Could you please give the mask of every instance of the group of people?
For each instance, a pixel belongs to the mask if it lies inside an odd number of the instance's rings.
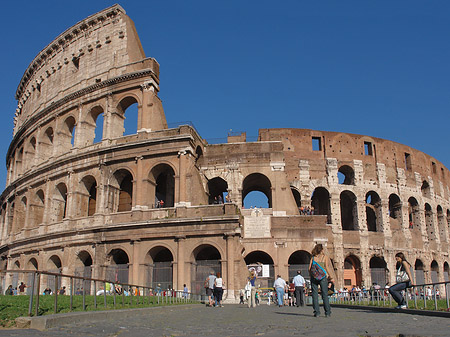
[[[312,256],[309,265],[310,281],[313,309],[313,313],[315,317],[320,316],[319,295],[319,287],[322,299],[325,317],[331,317],[331,309],[329,299],[329,295],[335,293],[334,286],[336,278],[333,265],[329,256],[325,254],[324,249],[322,244],[316,244],[311,253]],[[291,284],[287,283],[279,274],[273,285],[276,294],[277,306],[289,305],[305,306],[305,298],[304,298],[306,282],[299,269]],[[411,266],[402,252],[395,255],[397,263],[396,284],[390,287],[386,286],[386,291],[390,293],[393,298],[398,304],[397,309],[406,309],[406,301],[402,294],[402,291],[413,286],[413,279],[410,270]],[[257,293],[255,285],[256,278],[256,274],[253,270],[247,280],[250,285],[251,291],[248,297],[248,307],[253,307],[256,305],[255,296]],[[354,293],[362,293],[361,288],[359,291]]]
[[[27,287],[22,281],[21,284],[17,287],[14,288],[12,285],[9,285],[5,292],[5,295],[13,296],[16,295],[24,295],[25,293],[25,288],[27,288]]]
[[[224,287],[225,285],[220,272],[215,273],[214,271],[211,271],[209,276],[205,280],[204,286],[208,297],[209,302],[206,306],[213,307],[223,307],[222,300]]]
[[[300,205],[299,210],[300,215],[314,215],[314,207],[306,206],[305,207],[301,206]]]

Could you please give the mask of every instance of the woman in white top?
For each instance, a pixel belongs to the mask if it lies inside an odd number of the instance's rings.
[[[214,292],[216,300],[216,307],[221,306],[219,307],[223,307],[222,302],[223,289],[223,285],[224,283],[222,277],[221,279],[221,274],[222,273],[218,272],[214,284]]]

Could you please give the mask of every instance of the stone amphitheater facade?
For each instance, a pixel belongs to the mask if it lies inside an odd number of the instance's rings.
[[[269,285],[276,273],[286,278],[298,269],[306,270],[311,250],[316,243],[323,243],[332,258],[340,287],[390,282],[395,280],[395,253],[403,251],[416,270],[417,282],[448,281],[449,264],[450,172],[437,159],[405,145],[369,136],[302,129],[261,129],[257,141],[246,141],[245,133],[229,135],[226,144],[209,144],[188,124],[169,129],[159,97],[159,64],[154,58],[146,58],[133,23],[120,6],[115,5],[89,17],[63,32],[37,55],[26,70],[15,93],[18,104],[14,121],[14,135],[7,154],[7,185],[1,196],[1,269],[46,270],[145,285],[170,284],[177,290],[185,284],[195,292],[202,291],[204,278],[210,270],[221,271],[228,290],[228,299],[234,299],[243,286],[249,264],[262,269],[261,286]],[[243,199],[253,191],[262,192],[267,199],[268,208],[243,209]],[[124,123],[129,107],[137,102],[137,133],[124,136]],[[314,215],[301,215],[300,208],[314,208]],[[6,282],[17,282],[17,276],[8,273]],[[228,202],[215,203],[219,196]],[[159,200],[164,200],[164,207],[158,207]]]

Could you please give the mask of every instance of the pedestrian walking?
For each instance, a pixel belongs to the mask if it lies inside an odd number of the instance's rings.
[[[221,279],[221,274],[222,273],[218,272],[214,282],[214,294],[216,301],[216,307],[223,307],[222,302],[223,291],[224,283],[222,277]]]
[[[280,275],[277,275],[277,279],[275,281],[273,285],[274,290],[275,289],[277,297],[277,303],[279,307],[282,307],[283,305],[284,296],[286,285],[286,281],[283,279],[282,279]]]
[[[320,310],[318,296],[318,288],[320,286],[324,309],[326,318],[327,317],[331,316],[331,309],[328,296],[328,282],[334,283],[335,275],[333,267],[330,259],[324,252],[322,244],[316,244],[312,251],[312,258],[310,261],[309,269],[311,276],[311,285],[314,315],[316,317],[320,316]]]
[[[411,265],[406,259],[403,253],[400,252],[395,255],[395,260],[396,258],[397,263],[396,284],[390,287],[389,291],[393,298],[397,302],[398,306],[397,305],[396,309],[407,309],[406,301],[402,294],[402,291],[408,288],[412,287],[413,283],[412,275],[410,271]]]
[[[256,307],[256,284],[257,274],[255,270],[251,270],[250,274],[247,281],[250,285],[250,293],[247,299],[247,305],[250,309],[251,306],[252,308]]]
[[[302,306],[302,308],[305,304],[304,297],[305,278],[301,275],[301,270],[297,270],[297,274],[293,279],[293,281],[295,289],[295,295],[296,305],[297,307]]]
[[[207,306],[213,307],[214,305],[214,295],[213,293],[215,280],[216,278],[214,271],[211,271],[209,276],[207,277],[205,281],[206,295],[207,295],[209,300],[209,305]]]

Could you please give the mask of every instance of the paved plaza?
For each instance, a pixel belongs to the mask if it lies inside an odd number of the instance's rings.
[[[95,320],[95,314],[89,315],[89,319],[84,318],[72,324],[51,328],[46,331],[28,329],[0,330],[0,336],[121,336],[125,337],[138,336],[316,336],[450,336],[450,318],[423,316],[399,312],[395,313],[380,312],[363,309],[332,308],[332,317],[328,318],[322,317],[315,318],[312,314],[312,307],[280,307],[263,305],[250,309],[243,305],[226,305],[222,308],[209,308],[202,305],[184,305],[178,306],[152,308],[136,311],[129,317],[111,319]]]

